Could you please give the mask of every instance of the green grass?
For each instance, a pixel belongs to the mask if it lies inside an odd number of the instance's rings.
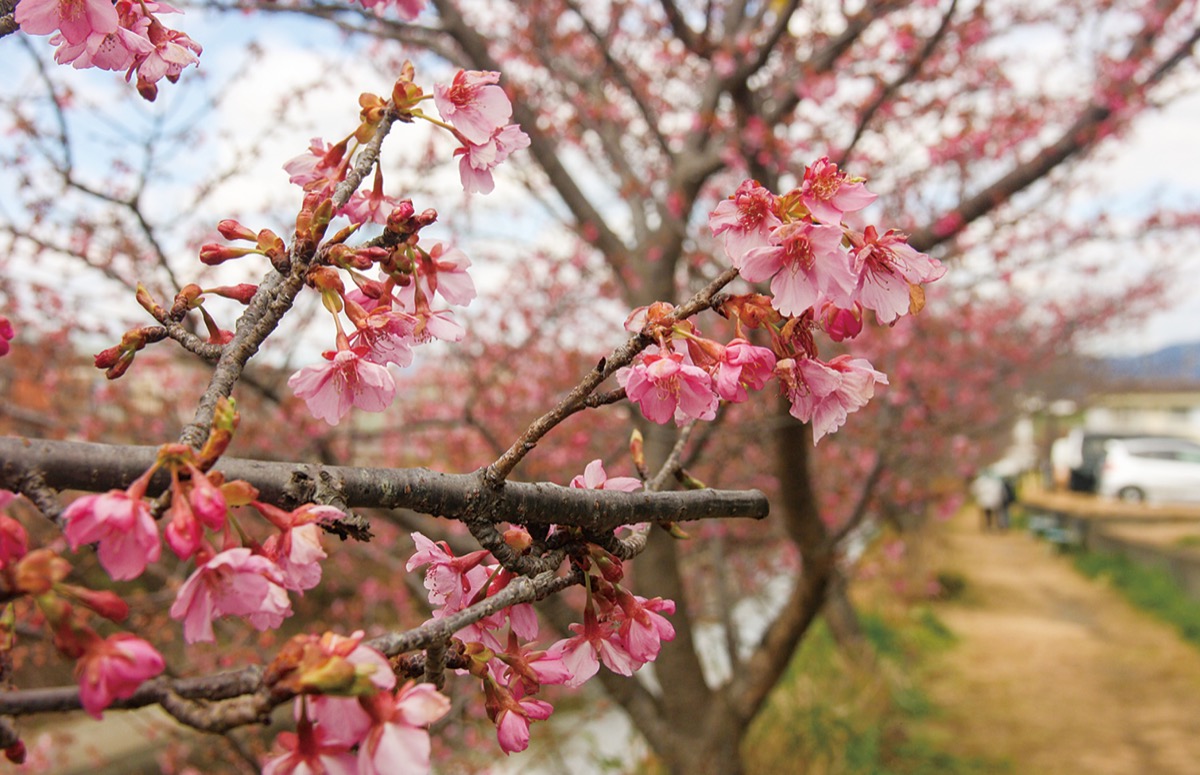
[[[1200,648],[1200,602],[1188,596],[1165,570],[1139,565],[1120,555],[1083,553],[1076,556],[1075,563],[1078,570],[1092,578],[1103,578],[1135,605],[1177,628],[1185,640]]]
[[[926,607],[915,609],[908,619],[895,624],[875,615],[864,615],[861,626],[877,657],[873,667],[848,662],[823,624],[818,624],[808,636],[767,705],[751,729],[743,747],[744,770],[750,775],[799,772],[815,775],[986,775],[1010,771],[1004,763],[956,756],[942,749],[933,736],[924,732],[922,721],[936,718],[939,711],[920,687],[920,664],[924,658],[953,645],[956,636]]]

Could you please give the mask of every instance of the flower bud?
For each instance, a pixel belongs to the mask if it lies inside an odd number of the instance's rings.
[[[221,286],[209,289],[205,292],[237,301],[242,304],[249,304],[254,295],[258,291],[258,286],[253,284],[245,283],[231,286]]]
[[[214,243],[202,245],[199,255],[201,262],[207,265],[218,265],[226,261],[247,255],[263,252],[255,249],[227,246]]]
[[[257,242],[257,234],[237,221],[232,219],[225,219],[218,222],[217,229],[222,237],[228,240],[242,240],[252,242]]]

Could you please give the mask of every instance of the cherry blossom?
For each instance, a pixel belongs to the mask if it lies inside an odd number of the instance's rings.
[[[838,170],[837,165],[829,161],[828,157],[822,157],[806,168],[800,190],[800,200],[813,216],[824,223],[834,225],[839,224],[844,213],[857,211],[866,207],[876,199],[877,195],[867,191],[863,182],[859,181],[852,182],[846,173]]]
[[[384,194],[382,190],[383,180],[382,175],[377,167],[372,190],[368,192],[361,190],[355,192],[338,213],[349,218],[352,222],[359,223],[372,222],[381,225],[386,225],[389,215],[398,207],[402,206],[402,201]]]
[[[608,477],[600,459],[595,459],[586,466],[584,474],[575,476],[571,481],[569,486],[574,488],[611,490],[630,492],[640,489],[642,485],[641,480],[633,477]]]
[[[274,629],[292,612],[279,568],[266,557],[253,554],[249,548],[237,547],[220,552],[198,568],[181,587],[170,610],[171,618],[183,621],[185,639],[190,643],[215,640],[211,621],[225,615],[243,616],[258,630]]]
[[[709,224],[714,236],[723,236],[724,249],[735,267],[740,268],[745,253],[752,248],[767,247],[771,244],[769,237],[772,231],[781,226],[782,222],[776,214],[777,200],[775,196],[755,180],[744,180],[731,198],[721,201],[709,216]]]
[[[165,668],[163,657],[146,641],[127,633],[117,633],[103,640],[95,636],[85,647],[84,652],[76,664],[76,675],[80,688],[80,700],[84,710],[97,719],[101,718],[103,710],[115,700],[131,697],[144,681],[160,674]]]
[[[324,420],[331,425],[337,425],[353,406],[366,411],[377,412],[385,410],[392,403],[396,388],[394,379],[385,367],[366,359],[367,348],[358,347],[323,353],[328,362],[304,367],[289,377],[288,384],[298,397],[304,400],[313,416]]]
[[[84,544],[98,543],[98,561],[112,578],[119,580],[134,579],[141,575],[148,563],[159,560],[161,548],[157,527],[147,504],[140,498],[131,497],[126,491],[114,490],[104,494],[83,496],[70,504],[63,512],[63,519],[66,523],[65,532],[69,544],[74,551]]]
[[[358,762],[358,775],[425,775],[429,772],[431,746],[427,726],[445,715],[450,710],[450,701],[429,683],[415,684],[409,681],[394,696],[388,691],[362,701],[373,722],[359,749]]]
[[[432,300],[435,293],[441,295],[448,303],[467,307],[476,296],[476,288],[467,270],[472,264],[469,258],[461,250],[447,246],[440,242],[432,242],[426,252],[417,255],[418,277],[416,282],[397,289],[396,296],[404,305],[406,309],[416,309],[415,295],[419,286],[426,300]]]
[[[647,419],[662,425],[673,418],[677,425],[683,425],[689,418],[710,419],[715,415],[719,397],[713,392],[711,378],[704,370],[686,362],[680,353],[649,353],[631,367],[617,371],[618,382],[625,388],[629,400],[637,404]]]
[[[788,223],[772,232],[770,246],[751,248],[744,256],[740,270],[742,277],[751,282],[771,280],[772,304],[782,315],[799,316],[814,305],[822,294],[835,301],[845,300],[847,305],[855,279],[846,256],[841,249],[842,231],[837,227],[812,224],[804,221]]]
[[[732,402],[746,401],[748,397],[747,386],[759,391],[773,374],[776,360],[774,353],[767,348],[753,345],[743,338],[736,338],[723,348],[721,360],[717,364],[714,380],[714,386],[721,399]]]
[[[461,181],[465,192],[487,194],[494,190],[494,182],[492,171],[515,151],[523,149],[530,145],[530,138],[516,125],[509,125],[504,127],[482,144],[470,143],[455,150],[455,154],[460,156],[459,168]]]
[[[618,628],[618,634],[626,652],[635,659],[642,663],[653,661],[659,653],[662,641],[672,641],[675,636],[674,626],[658,612],[671,614],[675,612],[675,602],[656,597],[650,600],[619,590],[618,600],[625,617]]]
[[[577,688],[597,674],[601,662],[612,671],[621,675],[631,676],[643,663],[631,655],[614,632],[601,624],[592,610],[588,607],[585,611],[583,624],[571,624],[570,629],[575,635],[552,645],[548,653],[561,660],[570,673],[570,678],[564,682],[567,687]]]
[[[11,322],[6,316],[0,315],[0,357],[8,354],[10,350],[10,342],[15,336],[15,330]]]
[[[469,144],[481,146],[488,144],[499,130],[507,125],[512,113],[512,106],[508,97],[498,85],[500,73],[492,71],[459,70],[450,85],[435,84],[434,90],[435,104],[443,119],[451,123]]]
[[[477,588],[488,575],[484,570],[480,579],[479,566],[490,554],[485,550],[479,550],[457,558],[443,541],[436,543],[419,532],[410,534],[417,550],[406,563],[406,570],[411,571],[424,565],[430,566],[425,573],[424,586],[429,592],[430,603],[458,610],[464,607],[473,588]],[[475,578],[468,578],[469,574],[473,574]]]
[[[865,406],[873,396],[875,384],[888,384],[887,376],[872,368],[868,361],[843,354],[826,363],[810,358],[798,360],[786,359],[778,362],[776,372],[787,393],[791,406],[790,414],[803,422],[811,422],[815,444],[826,434],[835,431],[843,425],[849,414]]]
[[[532,697],[521,697],[515,701],[516,707],[509,707],[501,710],[496,719],[497,729],[497,740],[502,750],[507,754],[526,750],[530,741],[529,725],[531,720],[545,720],[553,713],[553,706],[549,703]]]
[[[345,141],[328,147],[321,138],[312,138],[308,151],[295,157],[284,163],[283,167],[289,175],[289,182],[299,185],[307,192],[314,192],[323,197],[331,196],[341,179],[345,169],[346,161],[344,157],[346,149]]]
[[[280,573],[282,585],[287,589],[300,592],[316,587],[320,582],[322,571],[320,562],[328,556],[321,546],[320,540],[321,528],[316,522],[297,525],[270,537],[264,542],[263,551],[266,556],[274,561]]]
[[[412,315],[388,308],[377,306],[368,313],[365,320],[350,337],[352,348],[366,348],[364,358],[370,362],[385,366],[390,362],[402,367],[410,366],[414,356],[412,347],[418,343],[415,333],[420,320]]]
[[[860,237],[850,236],[855,245],[852,251],[853,269],[858,278],[854,296],[863,307],[874,310],[881,324],[890,324],[910,309],[910,285],[935,281],[944,275],[945,267],[937,260],[912,248],[904,234],[891,229],[880,236],[873,226],[868,226]]]
[[[173,82],[178,79],[184,67],[198,63],[198,55],[202,53],[202,47],[184,33],[167,28],[152,17],[145,33],[153,48],[150,52],[138,55],[135,64],[130,67],[127,80],[136,69],[137,75],[137,88],[140,94],[149,101],[153,101],[157,93],[156,83],[164,77]]]
[[[7,568],[26,554],[28,545],[28,536],[23,526],[16,520],[4,513],[0,513],[0,569]]]
[[[380,12],[388,8],[394,9],[401,20],[407,22],[414,21],[426,5],[426,0],[358,0],[364,8],[375,9]]]
[[[284,752],[264,762],[261,775],[354,775],[357,771],[357,759],[351,751],[351,744],[334,742],[329,739],[326,728],[322,725],[315,725],[304,716],[298,721],[296,732],[281,732],[276,739],[276,744]]]
[[[97,36],[102,38],[118,29],[118,13],[110,0],[22,0],[17,5],[14,16],[23,31],[29,34],[44,35],[60,32],[65,42],[72,45],[81,43],[90,37]]]

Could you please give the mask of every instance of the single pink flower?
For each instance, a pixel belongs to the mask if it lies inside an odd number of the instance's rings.
[[[412,349],[418,342],[415,332],[420,319],[400,311],[377,306],[368,313],[365,324],[361,325],[350,338],[352,348],[366,348],[364,357],[367,361],[385,366],[390,362],[404,368],[412,364],[414,355]]]
[[[723,242],[726,254],[732,261],[734,266],[740,268],[743,256],[749,249],[770,246],[769,234],[783,224],[777,215],[777,197],[754,180],[744,180],[733,196],[719,203],[709,217],[709,225],[715,237],[723,235]]]
[[[584,474],[575,476],[571,481],[569,486],[574,488],[632,492],[641,488],[643,484],[639,479],[632,477],[608,477],[600,459],[595,459],[586,466]]]
[[[193,466],[189,466],[191,477],[188,498],[192,512],[199,521],[214,531],[219,530],[223,527],[228,509],[224,495],[221,490],[212,483],[203,472]]]
[[[147,31],[147,38],[153,45],[153,51],[140,56],[135,64],[131,66],[126,76],[127,81],[136,69],[137,75],[137,87],[142,96],[152,101],[156,93],[155,83],[164,77],[173,82],[178,79],[184,67],[198,63],[198,55],[202,53],[202,47],[185,33],[167,28],[152,17]]]
[[[15,336],[15,331],[11,322],[6,316],[0,315],[0,356],[6,355],[10,350],[10,342]]]
[[[717,365],[714,382],[717,393],[724,401],[741,402],[748,399],[747,387],[759,391],[773,374],[776,360],[774,353],[770,349],[753,345],[743,338],[736,338],[724,347],[721,360]]]
[[[820,311],[818,316],[818,320],[821,326],[833,341],[839,342],[856,337],[861,332],[863,325],[863,319],[862,306],[856,302],[851,308],[843,309],[829,302],[823,302],[818,305]]]
[[[436,543],[419,532],[413,532],[411,536],[417,550],[406,563],[406,570],[410,571],[425,565],[429,566],[425,573],[424,586],[429,592],[429,601],[435,606],[459,610],[466,605],[470,598],[489,574],[480,568],[480,564],[490,556],[486,550],[478,550],[457,558],[444,542]]]
[[[372,189],[369,193],[361,190],[355,192],[338,213],[357,223],[363,223],[372,222],[381,225],[386,225],[389,215],[398,207],[402,206],[402,200],[387,196],[382,192],[383,178],[377,166]]]
[[[889,324],[908,312],[910,305],[910,285],[935,281],[944,275],[945,267],[937,260],[912,248],[907,242],[907,236],[892,229],[880,236],[873,226],[868,226],[859,240],[854,237],[855,246],[852,252],[853,270],[857,278],[854,297],[863,307],[874,310],[881,324]]]
[[[190,643],[215,640],[211,622],[222,615],[243,616],[258,630],[274,629],[293,612],[278,567],[266,557],[253,554],[249,548],[237,547],[217,554],[197,569],[181,587],[170,610],[171,618],[183,621],[185,640]]]
[[[301,524],[269,537],[263,544],[263,553],[275,563],[279,571],[282,585],[287,589],[300,592],[316,587],[320,582],[322,571],[320,562],[328,556],[321,546],[320,540],[321,528],[316,522]]]
[[[350,747],[357,745],[364,739],[372,724],[371,718],[357,697],[346,697],[330,695],[313,695],[306,698],[309,716],[322,731],[324,741],[330,745],[344,745]],[[301,718],[302,698],[296,698],[296,717]]]
[[[305,400],[311,413],[331,425],[337,425],[353,406],[366,411],[377,412],[385,410],[392,403],[396,388],[394,379],[386,367],[365,359],[365,347],[323,353],[328,362],[304,367],[289,378],[288,384],[297,396]]]
[[[865,406],[873,396],[875,384],[888,384],[886,375],[872,368],[869,362],[842,354],[826,364],[811,358],[795,361],[789,358],[779,362],[776,371],[791,403],[790,414],[803,422],[812,422],[814,445],[826,434],[835,431],[843,425],[849,414]]]
[[[489,194],[494,189],[493,170],[514,152],[530,146],[530,138],[516,125],[508,125],[500,130],[485,142],[481,144],[470,143],[455,150],[455,155],[461,156],[459,165],[460,177],[465,193]]]
[[[518,709],[506,708],[501,710],[496,719],[497,727],[497,740],[502,750],[507,754],[526,750],[530,739],[529,726],[531,720],[545,720],[552,714],[553,708],[548,702],[528,697],[523,697],[517,700]]]
[[[414,21],[426,5],[426,0],[358,0],[363,6],[369,9],[379,8],[380,12],[390,7],[395,9],[397,14],[402,21],[409,22]]]
[[[26,531],[18,521],[6,514],[0,512],[0,569],[8,567],[21,558],[27,553],[28,539]]]
[[[673,418],[677,425],[682,425],[690,418],[713,419],[718,403],[718,397],[713,391],[711,378],[704,370],[685,362],[680,353],[647,353],[631,367],[618,371],[617,378],[631,402],[636,403],[647,418],[653,422],[664,424]]]
[[[267,760],[262,767],[262,775],[354,775],[357,771],[357,761],[348,744],[334,742],[329,739],[325,728],[302,718],[298,724],[296,732],[281,732],[276,739],[276,744],[283,752]]]
[[[372,725],[361,744],[358,757],[359,775],[426,775],[430,770],[430,755],[431,747],[427,726],[443,716],[450,710],[450,701],[429,683],[416,684],[409,682],[393,696],[389,691],[361,701],[372,718]]]
[[[435,84],[434,91],[435,104],[443,119],[448,122],[472,145],[486,145],[499,130],[507,125],[512,114],[512,106],[510,100],[498,84],[500,73],[492,71],[477,71],[459,70],[450,85]]]
[[[425,311],[414,313],[422,321],[418,326],[417,333],[418,341],[424,342],[435,338],[441,341],[452,342],[459,342],[465,337],[466,329],[456,321],[453,314],[450,310],[429,310],[427,305]]]
[[[841,250],[842,231],[837,227],[817,225],[804,221],[785,224],[771,234],[771,246],[752,248],[745,254],[740,269],[741,276],[752,283],[771,279],[772,306],[785,316],[799,316],[814,305],[822,294],[835,301],[845,299],[847,304],[855,281],[847,257]]]
[[[552,644],[548,652],[553,657],[559,659],[572,676],[564,684],[571,688],[577,688],[595,675],[601,662],[612,671],[621,675],[631,676],[643,663],[630,654],[611,627],[600,622],[590,608],[585,611],[583,624],[571,624],[570,629],[576,635]]]
[[[672,624],[659,612],[674,614],[675,606],[673,601],[656,598],[650,600],[621,591],[618,598],[624,618],[618,630],[619,637],[626,651],[636,660],[643,663],[653,661],[659,653],[662,641],[672,641],[676,635]]]
[[[63,519],[66,523],[65,532],[69,544],[74,551],[84,544],[99,543],[98,554],[100,563],[113,579],[120,580],[134,579],[141,575],[148,563],[159,560],[161,548],[157,527],[148,506],[142,499],[130,497],[126,491],[113,490],[104,494],[84,496],[71,503],[63,512]]]
[[[845,172],[839,171],[837,165],[829,161],[828,157],[822,157],[806,168],[800,189],[801,201],[814,217],[824,223],[832,225],[840,224],[843,213],[858,211],[866,207],[876,199],[877,195],[867,191],[863,182],[851,180]]]
[[[131,697],[145,680],[159,675],[165,668],[165,663],[161,655],[147,642],[128,633],[119,633],[102,640],[97,637],[88,643],[76,666],[76,675],[80,688],[80,701],[86,711],[95,718],[101,718],[103,710],[112,704],[113,700]]]
[[[347,161],[344,157],[347,147],[344,141],[332,146],[326,146],[322,138],[312,138],[308,151],[289,160],[283,166],[289,176],[289,182],[299,185],[307,192],[316,192],[323,196],[331,196],[346,171]]]
[[[104,36],[115,31],[118,26],[118,13],[109,0],[20,0],[14,12],[15,20],[26,34],[47,35],[59,31],[68,44],[77,44],[94,35]]]
[[[106,34],[96,33],[77,43],[70,43],[61,34],[51,37],[50,43],[57,46],[54,59],[60,64],[70,63],[76,70],[91,67],[111,71],[126,71],[141,57],[147,56],[155,50],[155,46],[145,35],[146,24],[139,23],[130,27],[123,24],[114,31]]]

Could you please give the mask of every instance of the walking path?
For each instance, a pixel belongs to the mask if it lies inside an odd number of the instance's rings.
[[[937,614],[960,639],[956,646],[933,658],[930,673],[922,682],[944,715],[933,724],[950,752],[1009,762],[1015,775],[1193,775],[1200,772],[1200,650],[1183,642],[1172,628],[1133,608],[1115,591],[1074,571],[1070,560],[1022,532],[980,534],[977,515],[968,512],[949,525],[933,559],[933,567],[960,573],[967,581],[962,598],[937,605]]]

